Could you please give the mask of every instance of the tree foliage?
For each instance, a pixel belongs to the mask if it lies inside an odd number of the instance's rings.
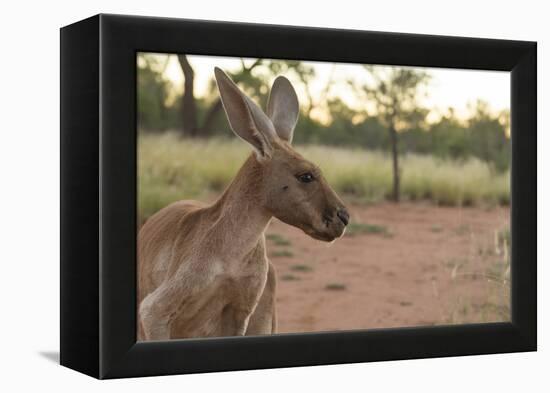
[[[156,57],[148,55],[140,55],[138,64],[139,70],[137,80],[137,96],[138,122],[142,128],[153,131],[161,131],[170,128],[175,124],[174,119],[174,113],[167,104],[170,88],[171,90],[170,82],[163,78],[163,66]]]
[[[365,106],[359,109],[350,107],[342,100],[328,94],[332,85],[343,82],[329,78],[326,87],[321,94],[313,95],[310,90],[311,81],[316,77],[314,68],[300,61],[242,59],[240,68],[231,71],[230,75],[240,87],[265,108],[269,94],[269,84],[275,76],[282,74],[291,77],[305,95],[301,100],[301,112],[293,142],[355,147],[392,153],[394,146],[397,155],[411,153],[432,154],[443,159],[462,160],[475,157],[489,163],[495,171],[501,172],[509,169],[511,145],[507,132],[509,128],[509,112],[493,113],[485,102],[478,101],[470,109],[471,115],[468,119],[460,118],[451,108],[436,121],[426,122],[427,109],[421,106],[422,89],[429,81],[429,75],[423,72],[395,67],[390,70],[365,67],[370,78],[363,86],[349,85]],[[184,130],[183,93],[174,95],[174,91],[179,91],[163,75],[164,64],[156,56],[140,55],[138,65],[138,124],[141,131],[156,132],[167,130]],[[195,137],[231,137],[232,133],[223,112],[213,77],[203,98],[193,95],[196,119]],[[327,113],[324,121],[313,115],[315,108]],[[395,132],[397,143],[392,142],[392,128]],[[192,136],[188,130],[181,135]],[[398,168],[404,171],[408,168]]]
[[[355,86],[357,91],[364,96],[364,102],[374,104],[376,115],[381,123],[385,126],[389,133],[391,145],[393,174],[393,200],[397,202],[400,198],[400,177],[398,135],[398,131],[405,131],[420,127],[424,122],[428,111],[419,104],[419,91],[422,86],[427,84],[430,78],[426,72],[410,68],[392,67],[379,67],[364,65],[373,81],[362,86]]]

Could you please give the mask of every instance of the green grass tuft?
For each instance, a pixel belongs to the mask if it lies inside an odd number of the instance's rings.
[[[300,280],[300,278],[294,275],[290,274],[285,274],[281,276],[280,279],[284,281],[296,281]]]
[[[390,233],[386,227],[380,225],[363,223],[352,222],[347,226],[345,236],[355,236],[365,234],[376,234],[389,235]]]
[[[266,239],[272,241],[275,245],[280,246],[287,246],[291,245],[291,242],[287,239],[282,236],[283,235],[275,234],[267,234],[266,237]]]
[[[277,250],[272,252],[272,257],[291,257],[295,255],[290,251],[288,250]]]
[[[313,271],[313,268],[308,265],[302,264],[291,265],[290,269],[294,271],[304,272],[308,272]]]
[[[331,290],[335,291],[346,290],[347,288],[348,287],[344,284],[340,283],[329,283],[331,284],[327,284],[325,287],[326,290]]]

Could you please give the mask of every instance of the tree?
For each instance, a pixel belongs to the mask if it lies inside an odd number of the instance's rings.
[[[178,60],[184,76],[184,87],[182,101],[182,117],[183,133],[193,137],[196,136],[198,131],[197,126],[197,108],[194,93],[194,71],[189,62],[186,55],[178,55]]]
[[[182,100],[183,134],[193,137],[198,136],[204,136],[208,134],[212,127],[216,118],[222,107],[221,99],[216,98],[207,111],[201,126],[198,125],[197,104],[194,92],[194,71],[188,60],[186,55],[178,55],[178,60],[184,76],[184,88]],[[246,66],[244,60],[241,59],[242,68],[235,73],[231,74],[236,83],[240,81],[248,81],[253,80],[252,73],[253,69],[262,63],[263,59],[258,59],[250,65]]]
[[[269,82],[277,75],[293,72],[300,81],[305,85],[315,76],[314,68],[299,61],[283,60],[269,60],[263,59],[247,60],[240,58],[240,68],[228,73],[231,77],[248,95],[257,99],[265,107],[270,87]],[[211,133],[222,108],[222,103],[218,96],[215,80],[211,80],[208,97],[216,97],[207,104],[208,98],[202,101],[202,108],[206,103],[208,107],[199,117],[198,99],[194,96],[194,71],[186,55],[178,55],[178,60],[184,76],[184,90],[182,100],[183,134],[191,136],[205,136]]]
[[[153,56],[140,54],[138,58],[138,70],[139,68],[137,83],[138,97],[138,123],[141,128],[158,131],[167,128],[170,119],[166,105],[166,101],[169,94],[169,82],[163,78],[163,73],[167,63],[161,64],[158,58]]]
[[[369,72],[371,82],[359,87],[353,86],[363,95],[367,102],[367,113],[371,112],[368,104],[372,103],[374,107],[374,114],[388,130],[390,138],[392,157],[393,185],[392,198],[397,203],[400,199],[400,179],[399,156],[398,134],[408,129],[417,128],[423,122],[428,111],[420,106],[419,99],[419,94],[420,87],[427,84],[430,78],[429,73],[408,68],[371,66],[365,65],[365,69]]]
[[[446,113],[442,114],[441,118],[436,122],[430,125],[429,130],[429,134],[431,137],[431,145],[428,151],[433,154],[444,159],[463,160],[467,159],[471,154],[470,137],[470,133],[466,124],[457,117],[454,109],[449,107]]]
[[[509,168],[511,152],[511,147],[510,140],[506,135],[509,124],[509,113],[505,111],[499,114],[493,114],[490,109],[488,103],[478,100],[475,105],[473,115],[468,121],[468,126],[470,134],[471,144],[470,148],[474,155],[490,164],[493,169],[499,172],[503,172]]]

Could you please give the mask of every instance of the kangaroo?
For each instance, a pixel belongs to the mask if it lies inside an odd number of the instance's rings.
[[[349,215],[343,203],[327,183],[318,167],[305,159],[291,147],[291,142],[300,111],[297,96],[290,82],[281,75],[274,81],[265,113],[217,66],[214,71],[222,103],[231,128],[236,135],[251,145],[253,151],[219,199],[209,205],[195,201],[178,201],[164,208],[147,220],[138,235],[138,339],[143,341],[185,338],[272,334],[276,332],[277,324],[275,303],[276,277],[275,268],[268,260],[266,253],[265,231],[273,217],[302,230],[314,239],[330,242],[342,236],[349,221]]]

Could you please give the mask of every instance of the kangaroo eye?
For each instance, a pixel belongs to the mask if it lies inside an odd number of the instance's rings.
[[[315,179],[314,178],[312,174],[308,172],[297,176],[297,177],[300,182],[307,183],[311,182]]]

